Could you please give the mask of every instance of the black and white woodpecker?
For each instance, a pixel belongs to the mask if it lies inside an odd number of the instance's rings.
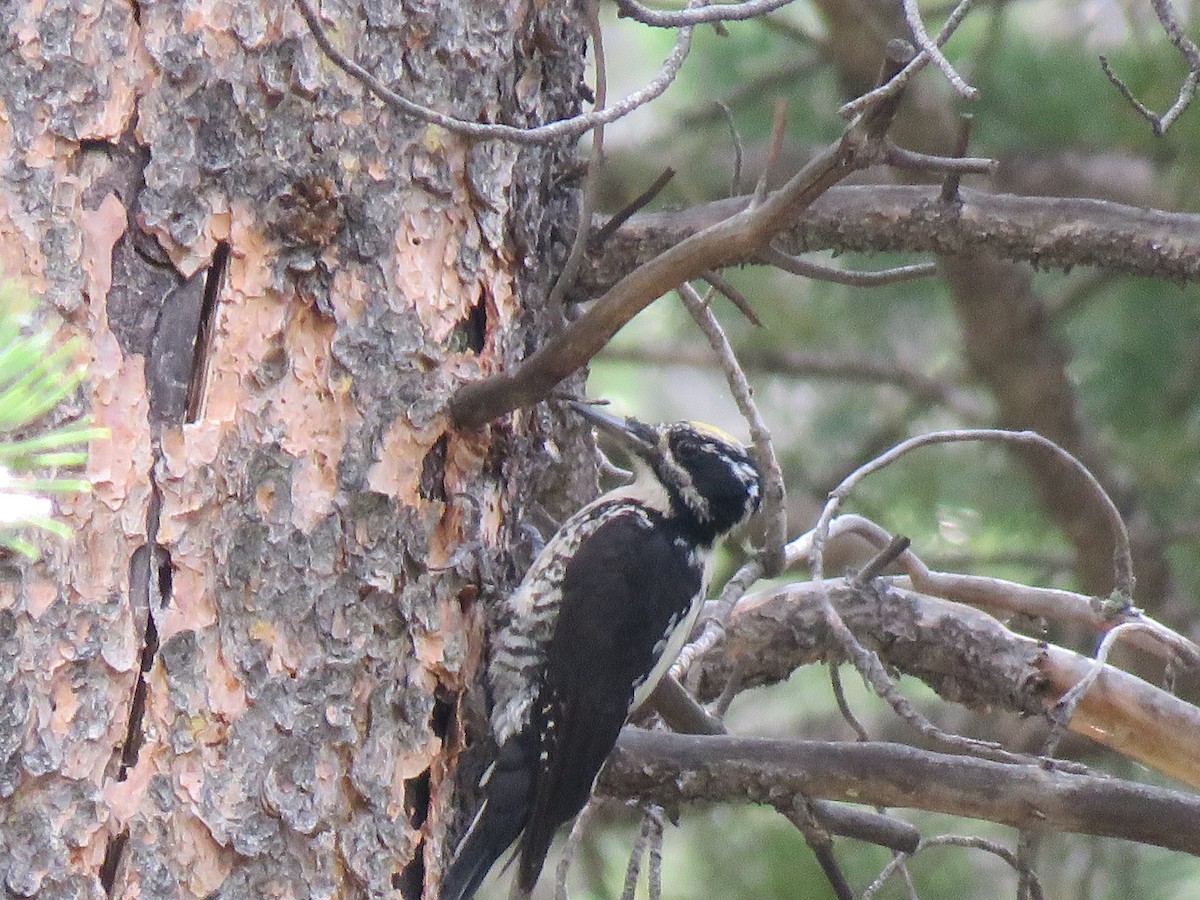
[[[717,429],[690,422],[655,425],[609,416],[581,403],[571,403],[575,410],[627,449],[636,475],[632,483],[604,494],[570,517],[540,552],[507,606],[506,618],[493,638],[488,673],[493,705],[490,719],[499,754],[481,782],[485,800],[461,842],[443,882],[442,900],[469,900],[498,858],[516,841],[514,897],[527,896],[536,883],[556,830],[582,809],[627,717],[650,693],[681,651],[705,599],[713,544],[756,512],[763,488],[759,471],[744,445]]]

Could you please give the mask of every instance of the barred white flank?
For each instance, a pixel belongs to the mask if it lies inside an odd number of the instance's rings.
[[[528,721],[559,609],[565,568],[583,541],[606,523],[619,516],[637,516],[649,528],[652,524],[646,508],[661,510],[669,508],[665,491],[650,472],[638,471],[638,478],[633,484],[608,492],[571,516],[541,551],[508,604],[505,621],[493,640],[489,673],[493,701],[492,720],[493,734],[500,745],[519,731]]]

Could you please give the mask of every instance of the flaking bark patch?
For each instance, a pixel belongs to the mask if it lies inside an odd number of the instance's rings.
[[[508,364],[561,323],[559,312],[539,309],[574,201],[558,177],[574,148],[468,147],[376,106],[323,62],[292,8],[246,0],[199,7],[169,2],[140,6],[95,0],[17,10],[19,40],[5,50],[15,76],[0,87],[0,260],[46,296],[66,335],[82,334],[91,367],[82,400],[110,436],[92,448],[93,493],[65,505],[80,538],[69,548],[49,547],[44,568],[21,583],[0,583],[20,665],[7,695],[23,750],[0,764],[0,795],[8,806],[0,880],[19,893],[130,896],[387,895],[403,874],[432,886],[438,872],[460,734],[452,712],[483,657],[483,601],[508,587],[512,507],[570,483],[577,505],[589,485],[544,450],[557,419],[534,415],[467,436],[447,432],[446,400],[461,383]],[[463,114],[494,122],[556,119],[577,109],[582,36],[573,8],[447,4],[444,10],[366,6],[328,10],[343,38],[388,79],[437,104],[452,93]],[[217,287],[193,421],[152,420],[149,397],[164,387],[147,368],[167,297],[194,278]],[[170,591],[132,594],[130,569],[136,551],[166,565]],[[284,215],[303,184],[319,184],[329,221]],[[440,499],[420,497],[421,460],[444,437]],[[542,18],[572,39],[544,46],[531,39]],[[460,348],[456,331],[474,308],[480,335]],[[495,438],[513,436],[520,459],[497,459]],[[512,93],[521,73],[544,89],[519,99]],[[229,253],[223,281],[210,276],[224,247]],[[141,707],[134,700],[141,659],[146,665]]]

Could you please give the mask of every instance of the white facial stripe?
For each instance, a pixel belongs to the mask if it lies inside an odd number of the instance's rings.
[[[675,462],[674,457],[670,450],[669,442],[670,432],[665,430],[660,434],[659,445],[665,465],[668,466],[670,478],[687,507],[701,520],[705,520],[709,518],[707,502],[696,488],[690,472]]]

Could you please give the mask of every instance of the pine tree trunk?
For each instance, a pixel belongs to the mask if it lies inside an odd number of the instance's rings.
[[[54,0],[4,4],[0,129],[0,266],[44,296],[64,338],[80,334],[89,377],[76,405],[111,431],[90,449],[94,491],[63,510],[78,532],[72,544],[49,546],[39,566],[7,570],[0,584],[0,882],[19,896],[257,897],[436,896],[447,825],[463,816],[453,782],[462,743],[462,693],[479,674],[486,603],[519,575],[520,515],[540,503],[556,515],[590,490],[591,465],[580,465],[581,444],[546,407],[472,434],[453,431],[445,404],[458,385],[515,362],[563,320],[544,300],[574,229],[573,142],[534,148],[468,141],[387,109],[324,60],[291,4],[245,0],[211,3]],[[576,3],[328,2],[322,11],[335,43],[411,99],[468,119],[533,125],[578,111],[585,35]]]

